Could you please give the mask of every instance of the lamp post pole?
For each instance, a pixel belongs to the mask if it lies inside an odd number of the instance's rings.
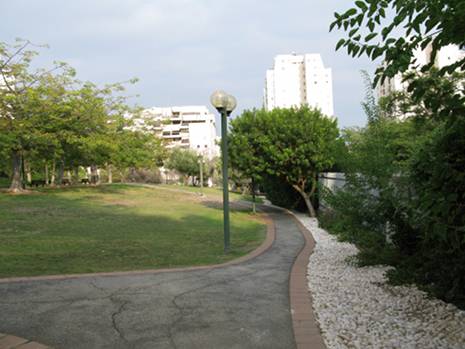
[[[229,210],[229,195],[228,172],[228,153],[227,130],[227,111],[225,107],[221,112],[221,127],[222,131],[221,135],[222,145],[222,166],[223,188],[223,204],[224,226],[224,249],[225,253],[229,252],[230,244],[230,233]]]
[[[228,162],[227,126],[227,118],[235,108],[237,104],[236,99],[232,96],[223,91],[215,91],[210,98],[211,103],[221,115],[221,137],[222,159],[223,192],[223,205],[224,227],[224,252],[228,254],[230,247],[230,230],[229,207]]]
[[[200,156],[199,159],[199,163],[200,169],[199,167],[200,177],[200,189],[202,197],[203,195],[203,156]]]

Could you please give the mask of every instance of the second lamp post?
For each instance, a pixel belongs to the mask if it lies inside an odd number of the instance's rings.
[[[237,104],[235,97],[232,96],[223,91],[215,91],[210,98],[211,103],[221,115],[221,138],[222,160],[223,193],[223,204],[224,226],[224,250],[226,254],[229,250],[230,246],[230,234],[229,211],[229,195],[228,188],[229,190],[228,179],[228,154],[227,131],[227,118],[235,108]]]

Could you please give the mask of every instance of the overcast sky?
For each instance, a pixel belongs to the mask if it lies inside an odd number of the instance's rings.
[[[76,68],[80,79],[101,83],[121,81],[137,76],[141,81],[129,89],[129,94],[140,94],[137,103],[146,107],[181,105],[209,105],[209,96],[215,89],[223,89],[237,97],[238,104],[237,114],[244,109],[262,106],[265,70],[271,67],[274,55],[294,52],[301,53],[321,53],[325,66],[332,68],[335,111],[341,127],[365,124],[366,118],[359,104],[365,92],[359,70],[374,71],[374,64],[365,59],[352,59],[343,52],[335,52],[334,47],[342,33],[327,33],[334,11],[342,12],[352,4],[352,0],[124,0],[24,0],[6,1],[0,0],[0,41],[11,42],[17,37],[28,39],[36,43],[46,43],[51,47],[41,53],[40,63],[62,60]]]

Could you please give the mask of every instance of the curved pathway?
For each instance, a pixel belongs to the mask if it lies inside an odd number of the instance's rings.
[[[275,225],[276,239],[270,249],[257,257],[242,263],[217,268],[109,276],[89,276],[67,279],[36,280],[4,283],[0,283],[0,332],[28,338],[55,348],[113,348],[296,348],[289,299],[289,276],[294,261],[306,242],[293,217],[268,208]]]

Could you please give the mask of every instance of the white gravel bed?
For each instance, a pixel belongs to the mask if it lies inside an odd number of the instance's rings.
[[[349,264],[347,258],[356,254],[357,248],[352,244],[338,242],[335,237],[318,227],[318,221],[301,214],[297,214],[298,219],[310,230],[317,243],[309,261],[308,270],[309,288],[313,296],[313,307],[328,349],[338,348],[402,348],[423,349],[430,348],[465,349],[465,312],[452,305],[436,299],[428,298],[425,293],[412,286],[392,286],[386,284],[385,273],[388,267],[356,267]]]

